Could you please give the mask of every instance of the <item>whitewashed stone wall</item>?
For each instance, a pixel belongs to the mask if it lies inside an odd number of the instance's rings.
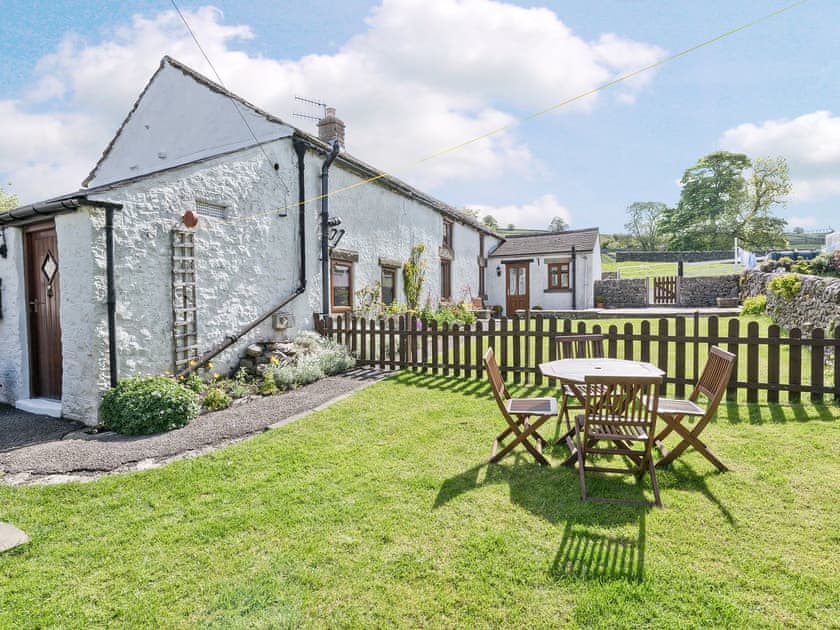
[[[29,386],[28,358],[26,354],[27,327],[23,267],[23,253],[21,233],[14,229],[6,229],[6,236],[9,257],[0,259],[0,277],[2,281],[2,310],[3,318],[0,322],[0,400],[11,403],[20,398],[28,398]]]
[[[288,138],[264,146],[268,159],[258,147],[188,166],[113,188],[96,198],[123,204],[114,221],[118,377],[158,374],[173,369],[171,274],[171,231],[182,227],[181,218],[186,210],[194,210],[196,198],[227,205],[227,219],[200,216],[195,230],[199,345],[203,354],[292,295],[299,281],[297,157]],[[63,415],[96,424],[100,400],[109,383],[104,217],[104,210],[89,208],[56,217],[60,267],[63,359]],[[354,290],[381,280],[380,257],[405,262],[414,244],[426,244],[427,275],[422,297],[436,305],[440,295],[440,248],[443,232],[443,216],[424,203],[375,182],[330,197],[330,215],[341,217],[346,232],[338,248],[358,252],[359,260],[354,265]],[[18,230],[7,230],[11,253],[7,260],[0,259],[5,319],[0,324],[0,395],[9,402],[28,395],[27,359],[25,349],[26,314],[22,302],[22,252]],[[321,311],[320,200],[306,203],[307,286],[305,293],[283,308],[293,316],[294,327],[284,333],[290,336],[313,327],[313,312]],[[453,297],[478,293],[479,232],[456,222],[454,232]],[[247,343],[284,334],[274,331],[268,319],[215,359],[215,370],[224,373],[233,368]],[[310,201],[320,195],[320,172],[323,156],[311,150],[306,155],[306,196]],[[333,192],[361,180],[339,158],[329,172]],[[401,277],[396,298],[404,303]],[[495,247],[495,239],[487,236],[486,249]]]

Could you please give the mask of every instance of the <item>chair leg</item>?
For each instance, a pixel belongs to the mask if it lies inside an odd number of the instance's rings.
[[[582,428],[576,419],[575,424],[576,453],[578,464],[579,476],[581,491],[581,501],[587,501],[587,494],[585,476],[585,454],[582,445],[582,440],[581,436]]]
[[[682,441],[678,444],[659,461],[655,465],[660,468],[668,465],[677,459],[689,446],[693,446],[697,452],[702,455],[722,472],[729,471],[728,467],[699,439],[699,435],[705,427],[707,423],[698,423],[693,430],[689,430],[683,425],[677,422],[669,426],[682,437]]]
[[[655,502],[654,503],[656,507],[663,507],[661,502],[658,481],[656,475],[655,467],[652,460],[652,456],[649,452],[648,457],[648,465],[647,467],[650,473],[652,487],[654,495]]]

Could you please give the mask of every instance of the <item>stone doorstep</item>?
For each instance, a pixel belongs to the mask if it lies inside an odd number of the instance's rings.
[[[62,414],[61,403],[60,401],[41,398],[33,399],[20,399],[15,402],[15,407],[20,410],[39,415],[47,416],[55,418],[61,418]]]
[[[7,551],[29,542],[29,537],[22,531],[8,523],[0,522],[0,552]]]

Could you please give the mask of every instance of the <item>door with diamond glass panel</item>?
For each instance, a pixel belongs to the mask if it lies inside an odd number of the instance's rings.
[[[31,398],[39,397],[60,400],[62,391],[62,348],[59,310],[60,298],[59,279],[60,275],[56,234],[54,224],[50,222],[26,228],[25,237],[25,264],[29,341]]]
[[[524,262],[520,263],[509,263],[506,265],[507,269],[506,298],[506,313],[508,317],[514,316],[516,310],[527,310],[529,307],[529,263]]]

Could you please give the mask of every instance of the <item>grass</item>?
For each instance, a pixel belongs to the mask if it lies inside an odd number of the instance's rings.
[[[43,487],[0,487],[0,517],[28,531],[32,543],[0,556],[0,627],[443,627],[830,627],[840,618],[840,578],[837,573],[840,521],[835,492],[840,485],[840,409],[832,406],[725,406],[703,435],[733,471],[722,475],[693,452],[659,475],[665,509],[581,503],[576,472],[556,465],[543,469],[520,455],[491,466],[483,464],[502,421],[484,382],[402,373],[303,420],[210,455],[143,472],[103,478],[93,483]],[[593,477],[593,491],[628,496],[650,495],[649,482]]]
[[[607,272],[620,271],[620,278],[625,279],[664,276],[677,276],[677,262],[650,262],[628,261],[617,263],[612,256],[602,255],[602,270]],[[684,262],[684,276],[701,276],[735,274],[743,273],[743,266],[734,264],[730,261],[725,262],[715,261],[708,261],[704,262]]]

